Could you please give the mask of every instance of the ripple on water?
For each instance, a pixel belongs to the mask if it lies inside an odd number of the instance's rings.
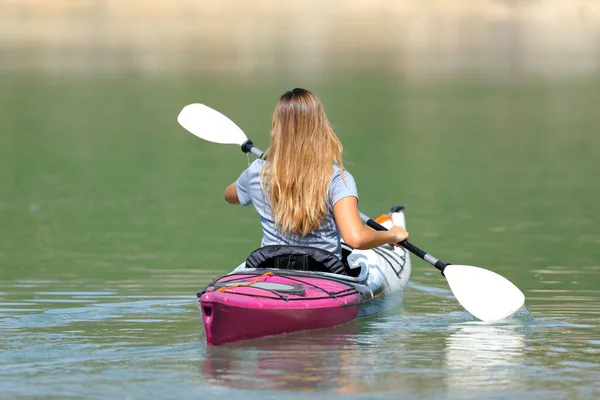
[[[156,395],[167,385],[184,389],[184,397],[197,390],[202,396],[212,391],[231,397],[259,398],[267,392],[275,398],[299,399],[302,391],[311,392],[309,397],[338,393],[344,398],[378,398],[401,397],[424,398],[513,397],[550,398],[564,388],[555,384],[564,375],[563,385],[582,387],[578,393],[592,393],[598,375],[593,350],[600,348],[600,342],[590,335],[598,328],[577,319],[539,316],[533,320],[527,306],[508,320],[493,324],[478,322],[460,307],[448,289],[421,285],[410,286],[404,303],[388,312],[334,328],[261,339],[218,348],[206,347],[194,296],[181,293],[150,295],[125,289],[98,291],[37,291],[35,299],[12,301],[7,315],[0,315],[0,328],[9,328],[10,336],[20,338],[3,344],[2,360],[11,368],[0,368],[2,375],[23,388],[27,387],[24,376],[39,376],[37,387],[45,383],[55,394],[65,390],[83,394],[91,384],[100,399],[116,392],[109,382],[136,382],[137,393],[146,394],[157,381]],[[35,303],[39,309],[30,313],[11,311]],[[572,340],[575,330],[580,339]],[[6,386],[0,382],[0,392]]]
[[[38,295],[65,296],[94,296],[94,297],[98,296],[113,295],[117,293],[113,291],[39,291],[35,293]]]
[[[0,327],[12,329],[42,328],[113,319],[120,319],[138,314],[143,315],[172,315],[188,313],[190,310],[181,306],[196,304],[192,296],[150,296],[118,296],[120,300],[132,299],[132,301],[126,301],[112,302],[107,298],[106,294],[115,292],[65,292],[64,297],[77,296],[83,293],[90,297],[86,299],[73,298],[33,299],[26,299],[15,304],[20,305],[29,305],[33,304],[44,305],[55,305],[88,303],[89,305],[78,307],[42,308],[9,308],[5,307],[0,309],[4,318],[0,319]],[[61,292],[38,292],[37,295],[43,295],[60,296]],[[141,318],[147,322],[154,319]],[[165,321],[156,318],[156,322]],[[130,321],[140,320],[135,318]]]

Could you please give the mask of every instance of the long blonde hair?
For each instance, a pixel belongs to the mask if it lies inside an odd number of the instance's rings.
[[[333,130],[327,118],[320,100],[308,90],[296,88],[283,94],[278,101],[273,116],[271,134],[271,144],[265,153],[269,159],[261,173],[261,183],[263,191],[267,194],[275,226],[284,234],[288,235],[292,234],[304,236],[320,227],[321,223],[328,213],[329,203],[328,191],[334,165],[339,167],[343,176],[342,145]]]

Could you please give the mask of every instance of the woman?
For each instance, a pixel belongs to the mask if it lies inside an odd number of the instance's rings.
[[[348,246],[357,249],[370,249],[387,243],[394,244],[406,240],[409,234],[400,226],[395,226],[387,231],[376,231],[362,224],[358,209],[358,195],[354,177],[343,168],[341,143],[333,131],[319,99],[308,90],[296,88],[281,95],[274,112],[271,133],[271,144],[265,153],[269,156],[255,161],[224,191],[227,203],[248,205],[253,204],[260,216],[263,230],[262,246],[281,245],[308,246],[328,251],[341,259],[340,235]]]

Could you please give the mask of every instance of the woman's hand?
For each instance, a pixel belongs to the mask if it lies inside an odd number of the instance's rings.
[[[363,224],[360,218],[358,207],[358,199],[353,196],[349,196],[340,200],[334,204],[334,214],[336,223],[340,232],[341,236],[346,244],[355,249],[369,249],[384,245],[389,243],[395,246],[408,238],[408,232],[400,226],[394,226],[387,231],[377,231]]]
[[[409,235],[409,233],[401,226],[392,226],[388,231],[394,235],[394,242],[389,244],[395,246],[399,246],[399,243],[404,241],[408,239]]]

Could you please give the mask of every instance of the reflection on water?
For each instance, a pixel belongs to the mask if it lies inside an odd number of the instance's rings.
[[[206,359],[203,372],[212,383],[228,387],[243,389],[261,390],[266,388],[279,390],[351,392],[355,391],[353,384],[344,378],[349,369],[354,368],[348,362],[356,350],[353,346],[357,345],[356,335],[360,332],[360,323],[356,321],[338,327],[267,338],[220,347],[209,346],[206,350]]]
[[[524,360],[525,336],[523,332],[524,328],[523,324],[507,324],[498,326],[475,322],[471,322],[463,324],[453,324],[449,327],[456,330],[446,338],[445,361],[447,370],[446,384],[449,391],[481,390],[496,391],[511,385],[519,380],[518,375]]]

